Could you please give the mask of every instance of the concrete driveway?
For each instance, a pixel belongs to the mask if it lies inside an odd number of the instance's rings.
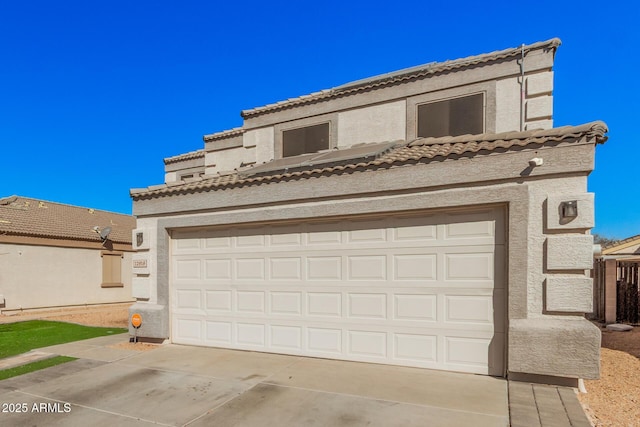
[[[112,344],[125,340],[127,336],[111,336],[46,348],[40,351],[79,357],[76,361],[0,382],[0,424],[56,426],[85,425],[99,426],[128,425],[251,426],[504,426],[509,425],[507,381],[491,377],[379,365],[207,348],[167,345],[145,352],[112,348]]]

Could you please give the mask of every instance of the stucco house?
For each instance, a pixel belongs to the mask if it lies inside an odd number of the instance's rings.
[[[22,310],[69,306],[131,302],[132,254],[131,234],[137,223],[133,216],[114,213],[17,196],[0,198],[0,312],[5,314]]]
[[[595,145],[605,142],[607,129],[603,122],[553,128],[553,62],[560,40],[552,40],[441,63],[432,63],[373,77],[281,102],[242,111],[243,126],[205,136],[203,149],[165,159],[166,183],[131,191],[136,219],[133,292],[138,302],[130,309],[144,317],[138,336],[169,339],[176,343],[418,367],[566,383],[599,376],[600,331],[583,317],[592,310],[592,283],[587,273],[593,261],[594,196],[587,192],[587,177],[594,166]]]

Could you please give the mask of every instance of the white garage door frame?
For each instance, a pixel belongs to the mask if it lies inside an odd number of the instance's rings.
[[[505,209],[492,207],[478,210],[423,211],[401,214],[334,218],[330,221],[312,221],[266,225],[210,227],[205,229],[173,230],[170,246],[170,306],[171,340],[176,343],[410,366],[503,376],[504,366],[506,310],[505,250]]]

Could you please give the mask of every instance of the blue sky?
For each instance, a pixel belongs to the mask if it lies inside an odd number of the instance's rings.
[[[609,124],[609,142],[597,148],[595,170],[589,178],[589,190],[596,193],[596,232],[617,239],[640,233],[640,140],[635,129],[638,112],[640,55],[640,6],[635,2],[493,2],[491,6],[484,2],[399,1],[395,3],[363,1],[288,2],[138,1],[27,1],[0,1],[0,196],[19,195],[125,213],[131,213],[130,189],[163,183],[163,158],[202,148],[202,135],[242,125],[240,111],[402,68],[493,51],[558,37],[562,40],[555,62],[554,119],[556,126],[602,120]]]

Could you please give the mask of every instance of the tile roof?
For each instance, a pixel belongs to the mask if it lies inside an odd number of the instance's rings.
[[[532,130],[521,132],[509,132],[497,134],[465,135],[453,137],[420,138],[408,143],[400,142],[377,158],[369,161],[351,162],[325,165],[321,167],[310,165],[306,169],[291,171],[285,170],[258,176],[246,176],[250,169],[243,169],[242,174],[236,173],[214,176],[205,176],[200,179],[187,183],[180,182],[153,186],[146,189],[131,189],[131,197],[136,200],[167,196],[176,194],[211,191],[232,187],[240,187],[264,183],[294,180],[314,176],[337,175],[354,171],[365,171],[384,169],[400,166],[426,163],[449,159],[508,151],[526,147],[574,141],[582,137],[594,138],[596,143],[604,143],[607,138],[604,134],[608,131],[605,123],[597,121],[579,126],[568,126],[544,130]]]
[[[100,236],[92,229],[97,226],[102,229],[108,226],[112,228],[108,239],[115,243],[131,244],[131,238],[132,231],[136,226],[136,220],[133,216],[51,202],[18,196],[13,196],[0,199],[0,235],[8,235],[101,242]]]
[[[640,243],[640,235],[636,235],[617,241],[615,241],[603,246],[602,250],[604,255],[611,252],[615,252],[618,248],[623,249],[627,247],[632,246],[635,244]]]
[[[330,89],[319,91],[306,95],[242,111],[240,116],[247,118],[271,112],[326,100],[350,95],[374,89],[406,82],[453,70],[457,70],[521,55],[530,51],[540,49],[556,49],[561,43],[560,39],[555,38],[546,41],[469,57],[441,62],[434,62],[361,80],[356,81]]]
[[[164,160],[165,165],[171,164],[194,159],[203,158],[205,157],[204,149],[200,149],[195,151],[186,153],[179,155],[166,158]]]
[[[244,134],[244,129],[240,127],[237,127],[232,129],[211,134],[204,135],[202,139],[206,142],[229,138],[235,136]]]

